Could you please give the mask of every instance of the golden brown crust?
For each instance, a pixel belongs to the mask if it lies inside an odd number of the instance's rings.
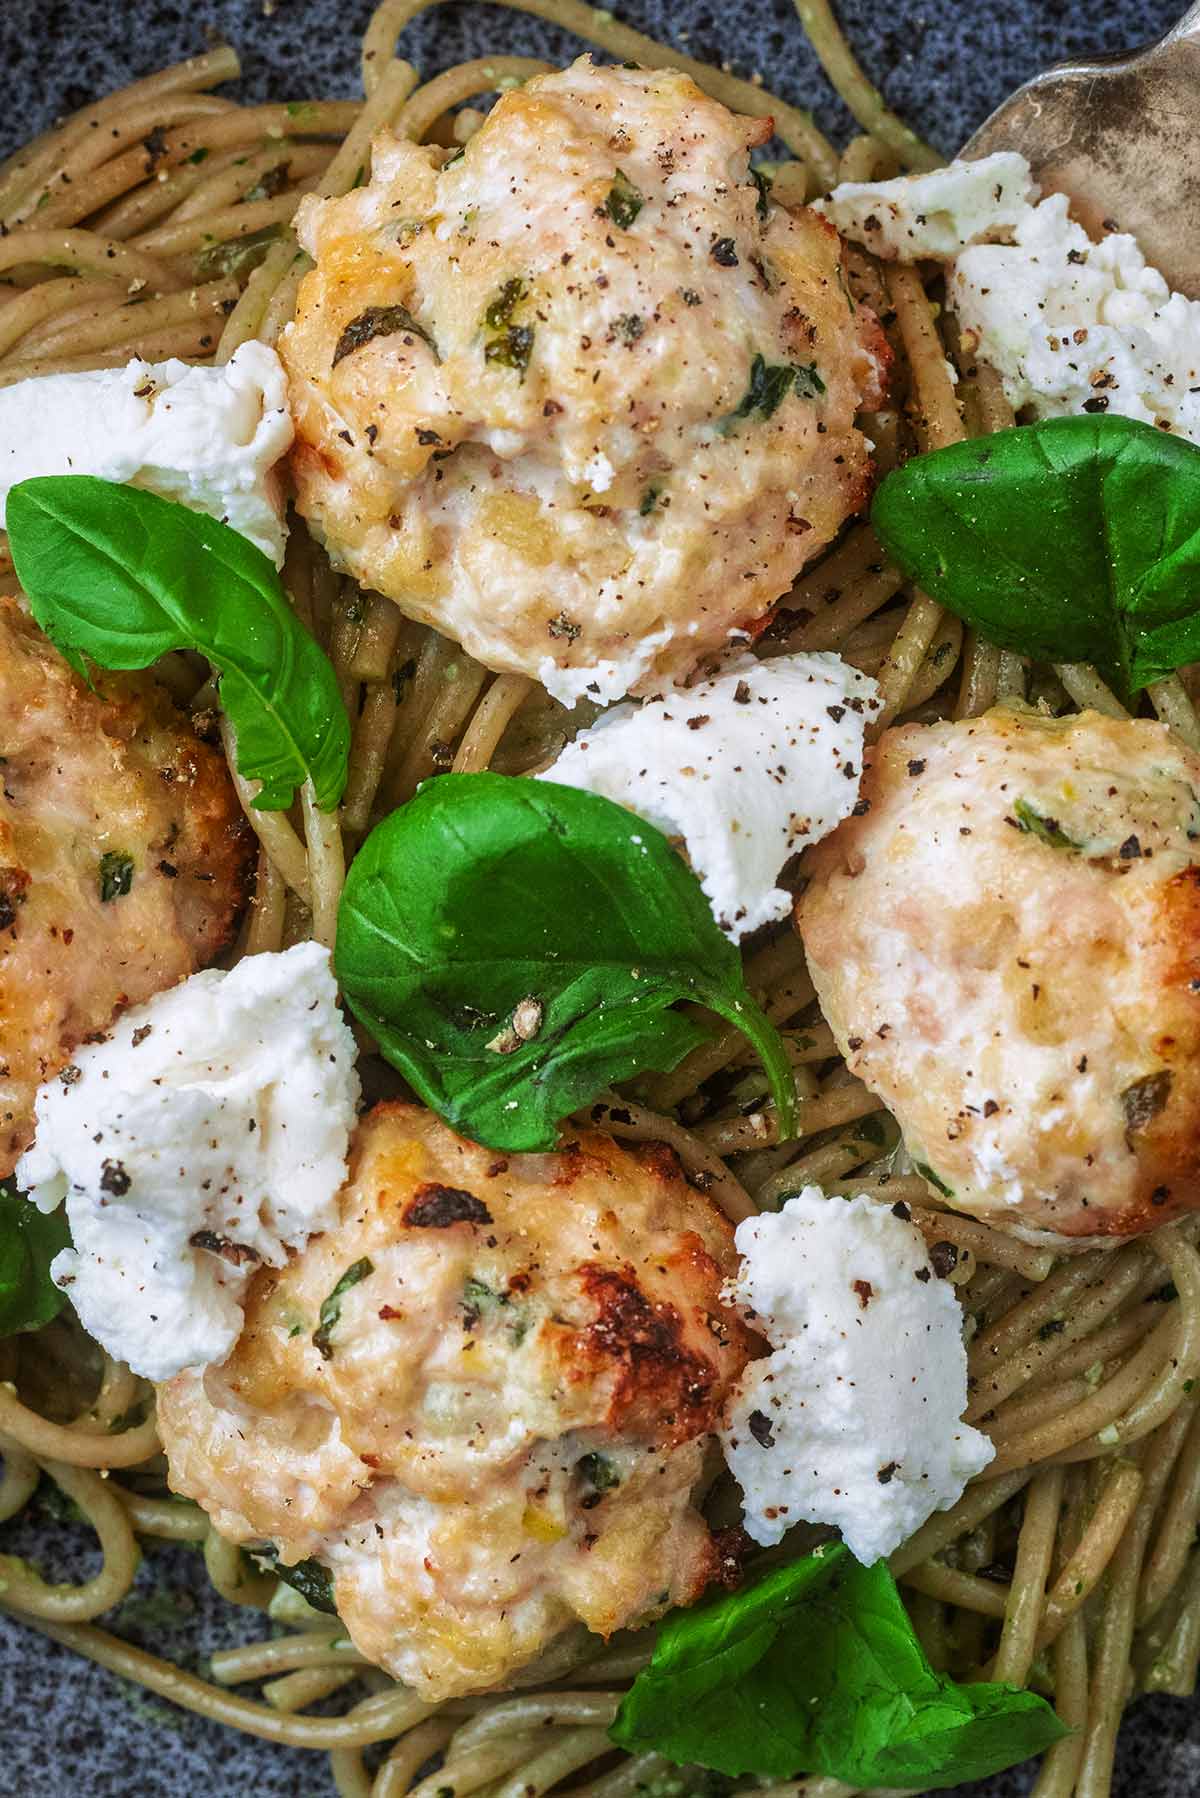
[[[500,1682],[575,1619],[604,1634],[696,1597],[730,1562],[692,1503],[718,1414],[754,1342],[720,1295],[737,1262],[730,1225],[660,1144],[628,1149],[595,1132],[580,1133],[555,1154],[499,1156],[461,1138],[420,1106],[396,1102],[376,1106],[357,1129],[339,1223],[280,1271],[261,1270],[250,1284],[243,1335],[225,1366],[179,1377],[160,1389],[159,1417],[174,1487],[198,1499],[233,1539],[273,1538],[290,1561],[316,1552],[335,1569],[337,1607],[362,1651],[434,1696]],[[324,1350],[314,1338],[323,1303],[350,1267],[360,1271],[344,1292]]]
[[[78,1045],[103,1032],[121,1009],[144,1000],[210,962],[230,940],[246,896],[252,842],[221,755],[199,740],[152,676],[96,673],[94,689],[73,673],[14,598],[0,598],[0,728],[4,781],[0,802],[0,1176],[9,1173],[30,1138],[36,1086],[63,1068]],[[122,862],[109,877],[110,898],[103,898],[101,857],[130,858],[129,892],[110,891],[123,884]]]

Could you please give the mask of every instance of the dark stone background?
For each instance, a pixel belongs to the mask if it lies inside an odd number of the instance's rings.
[[[0,1790],[12,1798],[58,1798],[67,1791],[100,1798],[199,1798],[217,1790],[237,1798],[332,1798],[325,1757],[251,1742],[156,1700],[0,1618]],[[359,34],[370,12],[365,0],[278,0],[268,16],[259,0],[0,0],[0,57],[6,103],[0,113],[0,153],[5,153],[63,112],[129,79],[197,51],[214,35],[231,39],[243,54],[247,98],[354,94]],[[1005,94],[1046,63],[1098,51],[1118,51],[1162,31],[1182,9],[1182,0],[1047,0],[1028,5],[1006,0],[841,0],[839,14],[866,68],[895,108],[943,149],[952,151]],[[789,0],[740,0],[736,8],[699,0],[627,0],[616,9],[624,20],[715,61],[729,56],[739,74],[759,71],[782,96],[813,109],[822,125],[840,140],[852,124],[805,45]],[[230,1614],[212,1599],[198,1554],[151,1548],[133,1595],[109,1622],[120,1634],[200,1671],[215,1646],[263,1632],[257,1613]],[[1191,1798],[1200,1793],[1200,1708],[1169,1699],[1141,1702],[1122,1735],[1116,1798]],[[425,74],[498,48],[565,59],[581,46],[533,19],[451,0],[413,23],[402,47]],[[37,1522],[0,1529],[0,1550],[32,1555],[53,1579],[92,1565],[78,1530],[44,1515]],[[976,1790],[976,1798],[1013,1798],[1029,1783],[1012,1774]]]

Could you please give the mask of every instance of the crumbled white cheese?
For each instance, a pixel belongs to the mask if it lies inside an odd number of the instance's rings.
[[[359,1095],[354,1040],[339,1010],[328,950],[309,942],[283,953],[248,956],[229,972],[206,970],[124,1014],[101,1042],[81,1050],[70,1067],[38,1091],[36,1141],[17,1166],[17,1181],[44,1211],[65,1199],[74,1247],[54,1258],[51,1277],[67,1291],[86,1329],[112,1354],[149,1379],[164,1380],[181,1369],[225,1359],[242,1327],[241,1296],[257,1264],[282,1265],[289,1251],[334,1222]]]
[[[40,475],[87,474],[144,488],[231,524],[281,566],[284,551],[283,486],[274,468],[291,444],[293,431],[283,367],[272,348],[252,341],[242,345],[224,366],[191,366],[177,359],[154,365],[135,358],[125,368],[33,377],[0,390],[0,525],[3,521],[9,489],[19,481]]]
[[[728,1463],[745,1495],[745,1528],[755,1541],[770,1546],[800,1521],[837,1525],[853,1554],[866,1565],[889,1555],[933,1513],[955,1503],[968,1480],[989,1464],[995,1451],[983,1435],[960,1421],[968,1390],[960,1305],[950,1284],[933,1274],[921,1232],[902,1215],[872,1198],[826,1199],[815,1185],[789,1201],[779,1213],[751,1217],[737,1227],[736,1243],[743,1260],[728,1295],[774,1346],[771,1356],[751,1363],[739,1385],[721,1433]]]
[[[1114,232],[1095,244],[1070,216],[1067,196],[1052,193],[1039,203],[1024,157],[1001,152],[977,162],[954,162],[944,169],[885,182],[844,184],[816,206],[842,233],[887,259],[954,259],[947,285],[947,304],[958,316],[965,348],[998,371],[1009,403],[1038,417],[1109,412],[1157,425],[1200,443],[1200,302],[1172,292],[1162,274],[1148,265],[1134,237]]]
[[[976,161],[956,161],[934,171],[880,182],[840,184],[827,198],[814,202],[814,209],[830,220],[843,235],[863,245],[882,258],[908,261],[952,258],[969,245],[1009,236],[1030,209],[1029,201],[1036,194],[1027,160],[1015,152],[1000,152]]]
[[[865,724],[879,705],[876,683],[831,653],[785,655],[765,662],[744,654],[708,681],[653,697],[640,707],[617,706],[574,740],[539,778],[595,792],[624,805],[682,842],[721,928],[735,941],[767,922],[785,916],[794,900],[777,882],[788,856],[829,833],[854,808],[859,792]]]
[[[1133,236],[1113,233],[1095,245],[1069,216],[1067,197],[1055,194],[1027,211],[1014,230],[1012,245],[982,244],[959,255],[948,284],[948,300],[959,317],[965,343],[1000,373],[1007,399],[1018,410],[1029,406],[1038,417],[1105,411],[1162,426],[1200,443],[1200,303],[1171,291],[1161,273],[1148,266]]]

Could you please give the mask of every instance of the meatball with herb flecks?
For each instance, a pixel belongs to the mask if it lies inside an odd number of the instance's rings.
[[[815,849],[797,918],[821,1004],[852,1070],[893,1109],[911,1156],[956,1207],[1022,1233],[1078,1238],[1134,1234],[1200,1206],[1200,759],[1155,722],[1085,713],[1061,718],[1000,706],[979,718],[889,730],[874,750],[862,791],[868,807]]]
[[[371,183],[336,202],[302,201],[298,233],[315,260],[282,343],[297,431],[291,464],[298,505],[341,565],[465,647],[487,666],[536,676],[558,700],[612,700],[688,674],[704,655],[756,632],[797,574],[861,504],[870,482],[869,444],[853,423],[858,407],[877,403],[887,346],[871,313],[855,306],[843,281],[840,238],[822,218],[776,206],[748,154],[770,137],[770,120],[738,118],[677,71],[595,66],[586,58],[504,95],[479,131],[457,155],[387,137],[376,140]]]
[[[74,672],[13,598],[0,599],[0,1175],[8,1175],[33,1136],[33,1101],[39,1083],[66,1069],[74,1049],[105,1031],[118,1012],[172,986],[213,960],[231,939],[246,893],[252,843],[222,754],[201,741],[152,675],[94,672],[94,687]]]
[[[315,1557],[332,1572],[335,1604],[358,1649],[429,1699],[490,1688],[504,1681],[578,1621],[603,1636],[694,1599],[719,1571],[720,1552],[695,1504],[712,1433],[753,1340],[720,1295],[736,1264],[731,1226],[711,1202],[687,1184],[672,1153],[656,1144],[635,1151],[589,1131],[550,1154],[503,1156],[464,1140],[419,1106],[381,1104],[359,1126],[337,1226],[313,1241],[281,1272],[261,1270],[248,1292],[244,1334],[225,1365],[182,1374],[159,1389],[159,1415],[174,1488],[197,1499],[231,1540],[274,1542],[284,1563]]]

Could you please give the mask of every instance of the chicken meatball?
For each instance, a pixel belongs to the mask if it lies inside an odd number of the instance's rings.
[[[747,1360],[750,1337],[720,1296],[736,1264],[731,1227],[711,1202],[688,1185],[668,1149],[625,1150],[603,1135],[585,1134],[555,1154],[503,1157],[460,1138],[425,1109],[391,1102],[373,1110],[359,1127],[337,1225],[280,1271],[259,1271],[248,1296],[244,1334],[224,1366],[183,1373],[159,1389],[159,1414],[173,1488],[196,1498],[233,1541],[273,1540],[285,1564],[316,1555],[332,1571],[337,1609],[360,1651],[430,1699],[494,1687],[577,1620],[603,1635],[694,1599],[718,1571],[719,1551],[693,1501],[722,1403]]]
[[[3,782],[0,792],[0,1176],[7,1176],[33,1137],[33,1100],[39,1084],[67,1066],[75,1047],[103,1032],[119,1011],[169,987],[212,960],[230,939],[244,898],[252,843],[222,756],[199,740],[152,676],[97,674],[95,689],[75,675],[13,598],[0,598],[0,742]]]
[[[1099,1237],[1144,1231],[1200,1204],[1200,760],[1157,723],[1084,714],[1058,719],[1002,706],[977,719],[889,730],[876,748],[862,790],[869,807],[816,848],[797,916],[820,1001],[849,1065],[895,1112],[910,1154],[957,1207],[1028,1236]]]
[[[534,675],[568,705],[583,694],[605,702],[685,674],[736,632],[753,634],[803,566],[862,502],[869,480],[868,444],[853,423],[857,406],[876,403],[886,346],[874,318],[848,298],[836,231],[816,216],[771,205],[747,155],[770,136],[770,120],[736,117],[678,72],[592,66],[586,59],[504,96],[459,154],[388,137],[376,141],[371,184],[339,200],[302,202],[297,229],[315,261],[282,344],[297,432],[291,463],[298,505],[344,568],[459,642],[488,667]]]

